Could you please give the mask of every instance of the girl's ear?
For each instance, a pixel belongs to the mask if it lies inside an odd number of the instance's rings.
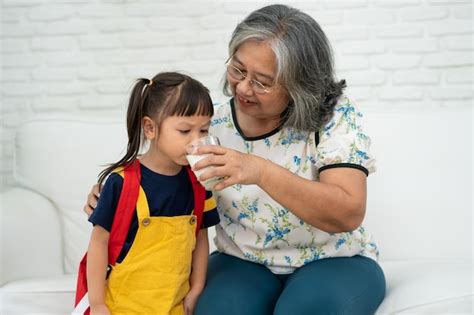
[[[142,123],[144,135],[147,140],[152,140],[156,138],[157,134],[157,126],[153,119],[147,116],[146,116],[142,119]]]

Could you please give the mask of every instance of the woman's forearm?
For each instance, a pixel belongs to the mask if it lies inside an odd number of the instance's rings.
[[[207,229],[201,229],[197,237],[195,249],[193,253],[192,270],[190,278],[190,290],[195,291],[200,293],[204,289],[207,271],[208,258],[209,252],[209,246]]]
[[[315,227],[330,233],[336,233],[354,230],[360,225],[365,214],[366,184],[365,174],[359,170],[347,168],[336,168],[327,170],[321,173],[319,182],[303,178],[294,174],[282,167],[267,160],[258,158],[261,170],[259,182],[257,184],[276,201],[307,223]]]
[[[96,305],[100,305],[105,303],[105,293],[106,277],[108,261],[108,232],[99,226],[95,226],[92,233],[87,255],[87,274],[88,290],[89,302],[91,306]]]
[[[213,146],[199,147],[199,154],[213,153],[193,166],[197,170],[202,169],[208,166],[215,166],[198,177],[202,181],[214,177],[221,177],[225,179],[215,186],[214,190],[219,191],[236,184],[248,185],[256,184],[277,202],[307,223],[326,232],[334,233],[354,230],[360,225],[365,215],[366,193],[366,174],[358,169],[344,167],[327,169],[320,173],[319,181],[305,179],[266,159],[251,154],[247,154],[224,147]]]

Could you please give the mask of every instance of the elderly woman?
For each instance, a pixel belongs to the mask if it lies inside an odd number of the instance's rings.
[[[335,80],[330,44],[317,22],[307,14],[285,5],[270,5],[253,12],[236,27],[231,38],[224,91],[233,98],[216,108],[210,132],[220,138],[223,147],[209,146],[200,149],[200,153],[213,155],[197,163],[193,168],[200,169],[212,165],[213,169],[201,175],[201,180],[217,176],[226,178],[214,187],[221,222],[217,227],[216,244],[218,251],[210,255],[206,287],[200,297],[195,313],[199,315],[328,314],[373,314],[385,296],[385,280],[383,272],[377,263],[378,248],[362,224],[366,208],[366,176],[375,170],[374,160],[369,151],[370,140],[362,128],[360,111],[342,92],[346,82]],[[89,195],[89,204],[95,204],[94,192]],[[86,206],[87,213],[93,209]]]

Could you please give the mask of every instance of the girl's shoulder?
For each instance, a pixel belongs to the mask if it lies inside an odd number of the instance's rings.
[[[115,194],[121,191],[123,184],[123,171],[121,175],[119,172],[118,172],[113,171],[107,178],[102,189],[101,196],[103,192],[108,192],[106,193],[113,192],[114,195]]]

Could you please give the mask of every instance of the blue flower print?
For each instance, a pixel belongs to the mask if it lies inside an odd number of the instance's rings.
[[[278,140],[280,144],[287,147],[288,148],[291,144],[306,140],[307,136],[305,133],[300,132],[293,130],[285,130],[287,131],[282,131]]]
[[[303,264],[305,265],[314,261],[325,257],[325,253],[323,249],[323,245],[318,245],[316,246],[299,248],[300,254],[301,254],[300,259],[303,260]]]
[[[242,188],[242,184],[235,184],[231,186],[232,188],[233,189],[239,192],[241,192]]]
[[[367,153],[363,151],[357,150],[356,152],[357,156],[364,160],[368,160],[370,158],[367,155]]]
[[[272,242],[276,239],[278,240],[282,240],[287,243],[289,242],[284,239],[284,236],[290,232],[290,229],[286,227],[282,229],[281,227],[275,224],[271,227],[272,228],[267,230],[267,232],[264,243],[264,247],[268,245],[268,243]]]
[[[323,132],[329,137],[331,135],[330,130],[334,127],[335,123],[334,119],[332,119],[329,124],[328,124],[323,128]]]
[[[262,223],[266,224],[266,229],[265,238],[263,244],[264,248],[268,245],[279,241],[284,243],[289,244],[289,243],[286,237],[291,231],[293,229],[297,227],[290,222],[289,215],[289,210],[285,208],[274,207],[268,203],[264,205],[270,210],[271,216],[266,218],[261,217],[260,220]]]
[[[249,218],[249,215],[246,213],[240,212],[237,219],[239,220],[237,221],[241,221],[243,219]]]
[[[250,202],[247,196],[246,196],[240,201],[242,202],[238,202],[232,201],[232,207],[238,210],[238,214],[237,220],[240,221],[244,219],[248,219],[250,221],[255,223],[256,217],[257,212],[258,214],[258,204],[259,200],[258,198]]]
[[[265,137],[264,142],[267,147],[271,147],[271,143],[269,139],[267,137],[266,139]]]
[[[247,259],[253,262],[267,266],[270,264],[267,258],[265,258],[263,254],[260,252],[259,252],[255,254],[247,252],[245,252],[244,255]],[[273,258],[272,256],[271,265],[273,265]]]
[[[244,144],[246,148],[247,153],[252,153],[254,149],[254,142],[252,141],[244,141]]]
[[[346,239],[344,238],[339,238],[335,246],[336,250],[338,250],[342,245],[346,243]]]
[[[296,166],[300,166],[301,162],[301,158],[297,156],[295,156],[294,155],[293,160]]]
[[[228,118],[227,116],[225,117],[221,117],[212,119],[211,122],[211,126],[214,126],[226,123],[228,122]]]
[[[361,132],[358,132],[357,134],[357,138],[360,140],[365,141],[369,141],[370,144],[370,138],[365,134]]]
[[[226,220],[221,220],[221,224],[223,224],[224,222],[222,221],[226,221],[225,222],[225,225],[228,226],[232,224],[234,224],[234,220],[230,217],[228,213],[223,213],[221,217],[222,218]]]

